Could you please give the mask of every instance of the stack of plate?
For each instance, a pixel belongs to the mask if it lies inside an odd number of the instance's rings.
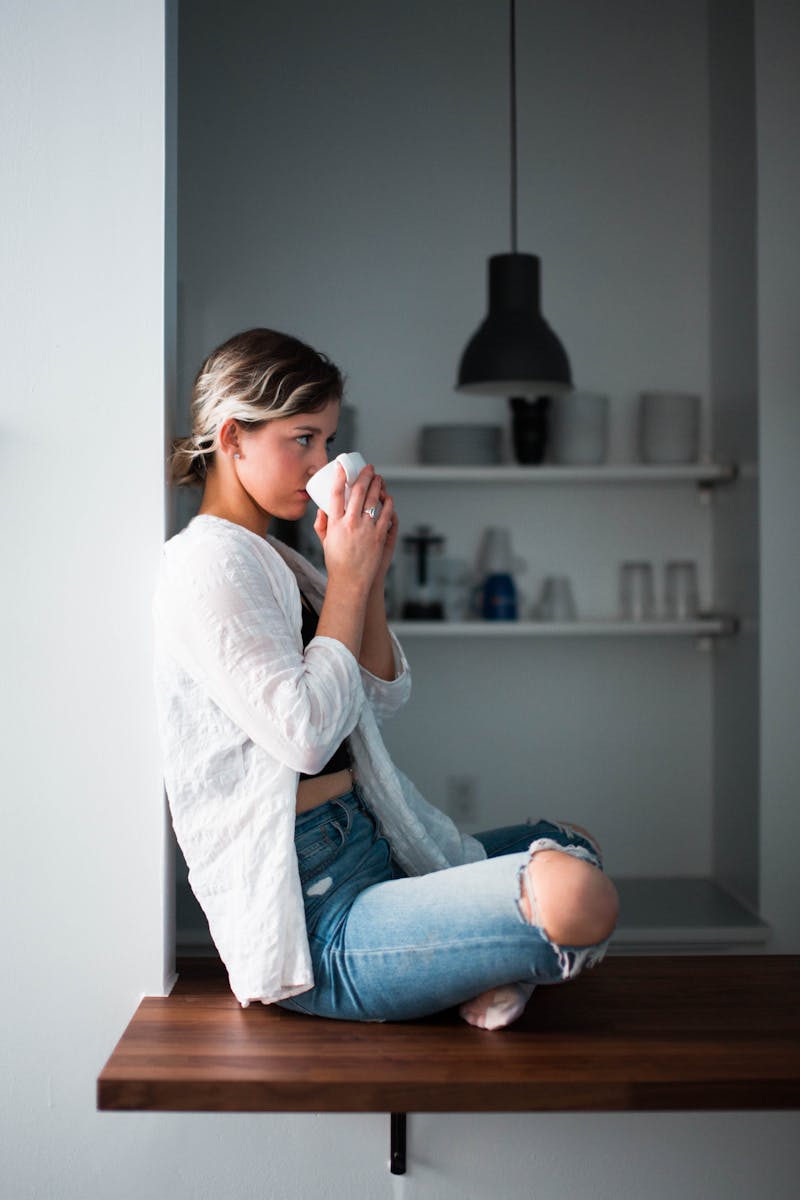
[[[446,425],[431,425],[421,427],[419,437],[419,456],[422,464],[479,465],[500,463],[502,459],[503,426],[470,424],[450,424]]]

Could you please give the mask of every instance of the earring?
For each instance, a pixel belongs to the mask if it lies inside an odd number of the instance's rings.
[[[239,452],[235,452],[234,455],[234,459],[238,459],[237,460],[241,458],[241,456]]]

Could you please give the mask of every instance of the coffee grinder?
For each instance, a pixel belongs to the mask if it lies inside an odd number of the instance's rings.
[[[410,620],[440,620],[444,618],[444,608],[442,602],[435,594],[435,588],[431,580],[430,561],[430,553],[441,552],[445,539],[442,535],[435,534],[429,525],[419,525],[402,539],[407,557],[405,574],[407,586],[407,592],[402,611],[403,618]]]

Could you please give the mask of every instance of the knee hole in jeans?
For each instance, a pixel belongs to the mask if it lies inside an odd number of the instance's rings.
[[[563,849],[540,849],[534,851],[529,862],[521,873],[520,906],[528,923],[540,927],[548,939],[557,945],[592,946],[603,942],[613,931],[618,916],[618,900],[616,890],[610,879],[594,864]]]

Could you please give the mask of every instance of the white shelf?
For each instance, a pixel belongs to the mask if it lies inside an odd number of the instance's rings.
[[[699,877],[669,878],[643,878],[614,878],[620,899],[620,913],[618,925],[611,942],[611,951],[620,953],[687,952],[718,951],[749,947],[766,942],[770,931],[768,926],[751,910],[712,879]]]
[[[480,637],[498,638],[509,637],[551,637],[558,636],[645,637],[660,636],[683,637],[716,637],[735,634],[738,622],[732,616],[718,616],[689,621],[626,621],[607,619],[580,620],[565,622],[539,621],[492,621],[488,620],[450,621],[395,620],[391,622],[392,629],[400,638],[417,637],[461,638]]]
[[[433,484],[462,483],[513,484],[636,484],[693,483],[700,486],[710,486],[731,481],[737,477],[736,465],[704,463],[686,465],[658,466],[639,464],[607,464],[595,466],[521,466],[512,464],[485,466],[440,466],[413,464],[392,464],[381,467],[381,474],[390,483],[411,482]]]

